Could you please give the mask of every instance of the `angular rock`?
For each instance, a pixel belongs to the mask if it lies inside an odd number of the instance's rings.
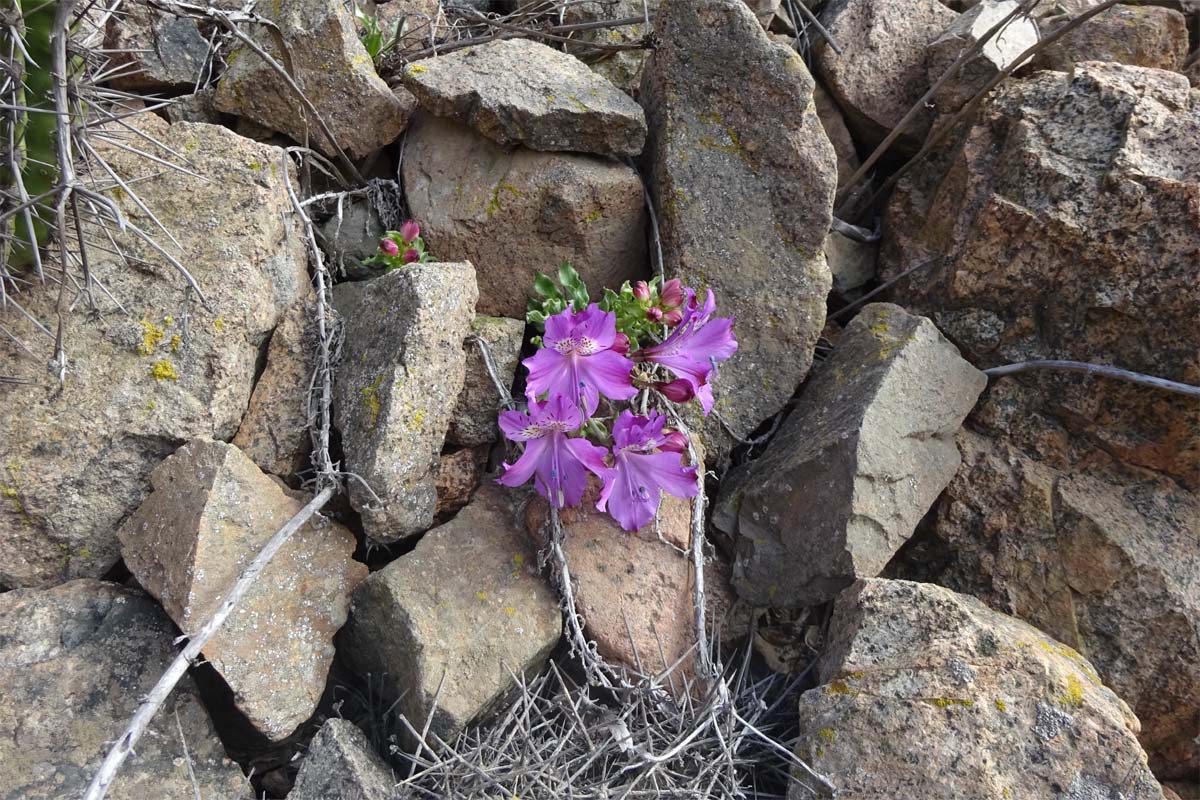
[[[258,9],[258,13],[277,26],[289,48],[294,76],[343,149],[353,158],[362,158],[399,138],[416,103],[407,92],[395,94],[377,74],[371,60],[356,33],[351,13],[338,0],[281,0]],[[280,74],[245,44],[229,54],[227,70],[218,85],[215,103],[219,110],[241,116],[332,156],[336,152],[315,120],[309,120],[302,104]],[[259,25],[253,34],[256,44],[282,64],[283,56],[271,31]]]
[[[647,49],[610,50],[586,46],[590,44],[634,44],[653,32],[653,25],[636,24],[606,29],[577,31],[572,37],[575,42],[566,46],[567,51],[589,64],[591,69],[628,94],[636,96],[641,84],[641,78],[647,54]],[[643,15],[648,11],[652,19],[657,13],[661,0],[593,0],[589,2],[572,3],[564,7],[563,18],[565,24],[576,24],[632,18]]]
[[[929,88],[926,47],[959,16],[936,0],[832,0],[821,13],[822,22],[844,50],[840,55],[820,40],[814,47],[816,71],[845,114],[852,130],[866,144],[873,147],[897,126],[904,116]],[[906,127],[897,143],[904,149],[915,149],[925,137],[933,120],[933,110],[923,109]]]
[[[820,687],[803,694],[800,703],[800,736],[796,754],[825,776],[846,796],[875,800],[905,797],[950,800],[969,798],[1140,798],[1162,800],[1163,794],[1135,737],[1139,723],[1124,702],[1101,683],[1090,663],[1079,653],[1019,621],[992,611],[976,600],[932,585],[876,579],[857,582],[839,596],[830,622],[831,639],[818,664]],[[817,787],[795,769],[789,799],[809,798]]]
[[[408,64],[403,71],[404,85],[416,96],[422,107],[434,114],[468,124],[484,136],[506,147],[521,145],[537,151],[568,151],[620,156],[636,156],[643,150],[646,134],[645,116],[638,104],[575,57],[529,39],[503,39]]]
[[[1183,71],[1193,88],[1200,88],[1200,58],[1195,57],[1196,53],[1194,51],[1192,55],[1194,59],[1190,65]]]
[[[1159,776],[1187,778],[1200,768],[1200,753],[1195,738],[1200,730],[1200,551],[1196,546],[1196,523],[1200,518],[1200,502],[1168,479],[1090,469],[1059,470],[1016,448],[966,431],[958,439],[965,463],[946,491],[931,537],[921,550],[942,555],[930,561],[940,566],[929,577],[1020,617],[1087,655],[1107,684],[1132,706],[1142,724],[1141,740]]]
[[[111,742],[121,735],[141,700],[175,657],[173,626],[155,603],[141,592],[94,580],[76,580],[45,590],[18,590],[0,594],[0,787],[2,800],[52,800],[81,797],[102,761]],[[239,798],[248,787],[240,769],[226,757],[190,676],[183,676],[122,768],[107,796],[116,800],[194,797],[194,791],[211,798]]]
[[[786,607],[811,606],[827,601],[857,578],[877,577],[954,475],[961,461],[953,439],[986,384],[986,377],[959,356],[928,319],[911,315],[890,304],[870,304],[850,323],[834,352],[807,384],[798,404],[762,457],[726,477],[713,524],[738,538],[733,583],[740,596],[756,605]]]
[[[878,246],[877,242],[863,242],[849,237],[837,231],[831,230],[827,236],[824,245],[824,251],[833,279],[833,289],[844,295],[852,290],[862,286],[875,277]]]
[[[336,373],[334,421],[342,436],[346,469],[360,476],[370,487],[370,492],[358,481],[351,482],[350,503],[361,513],[366,534],[376,542],[387,543],[428,529],[432,525],[436,500],[434,470],[464,379],[466,357],[461,345],[474,315],[478,291],[470,262],[412,264],[368,281],[338,284],[333,301],[345,320],[342,361]]]
[[[438,696],[431,730],[445,739],[485,714],[513,684],[512,675],[539,670],[561,635],[561,616],[556,597],[537,572],[536,560],[503,489],[488,484],[452,521],[427,533],[413,551],[368,577],[355,594],[351,618],[339,641],[339,650],[357,672],[380,677],[385,698],[402,697],[397,708],[415,725],[424,724]]]
[[[467,353],[464,386],[457,403],[447,436],[447,443],[467,447],[492,443],[498,436],[497,422],[501,400],[478,344],[469,340],[463,343]],[[523,320],[499,317],[477,316],[471,323],[470,333],[486,343],[493,359],[498,378],[504,386],[511,388],[514,379],[523,342],[525,324]]]
[[[435,486],[437,498],[435,509],[435,520],[441,523],[455,514],[468,503],[483,477],[489,447],[485,445],[472,448],[465,448],[440,457],[435,474]]]
[[[1180,71],[1188,54],[1187,20],[1179,10],[1157,6],[1140,6],[1118,5],[1092,18],[1041,51],[1033,61],[1032,68],[1068,71],[1075,65],[1087,61],[1115,62],[1128,65]],[[1047,18],[1042,24],[1049,34],[1070,20],[1070,14]]]
[[[1019,14],[987,41],[979,51],[958,68],[953,76],[933,97],[941,114],[953,113],[962,107],[995,76],[1015,62],[1020,55],[1039,41],[1039,26],[1030,18]],[[982,0],[955,20],[929,44],[926,55],[926,64],[929,86],[940,79],[966,51],[973,48],[987,32],[1007,18],[1021,6],[1017,0]]]
[[[476,267],[480,291],[479,313],[523,319],[536,272],[552,271],[564,261],[570,261],[593,292],[646,276],[648,270],[645,233],[646,214],[642,183],[635,170],[613,161],[575,154],[535,152],[523,149],[508,152],[461,125],[425,115],[414,121],[407,138],[403,170],[406,199],[413,217],[422,223],[424,239],[434,255],[443,260],[470,260]]]
[[[397,796],[394,787],[397,781],[392,771],[372,748],[366,736],[355,724],[345,719],[331,718],[326,721],[313,739],[302,762],[293,787],[288,796],[291,800],[332,800],[339,798],[358,800],[394,800]]]
[[[814,85],[813,98],[817,114],[822,127],[834,148],[837,159],[838,186],[839,191],[846,187],[850,179],[860,167],[861,163],[856,146],[840,109],[827,91],[825,91],[819,83]],[[863,181],[847,200],[851,211],[845,215],[847,219],[853,220],[857,218],[858,211],[869,197],[869,182]]]
[[[155,91],[195,85],[200,79],[208,55],[209,45],[201,34],[196,20],[161,11],[140,0],[122,4],[119,11],[108,17],[103,47],[110,53],[110,68],[118,71],[110,81],[116,88],[134,92]]]
[[[83,309],[67,318],[68,378],[62,390],[44,367],[53,356],[53,342],[18,315],[8,314],[3,325],[37,354],[31,359],[7,337],[0,337],[0,359],[7,375],[30,383],[0,383],[0,586],[29,586],[104,574],[119,558],[116,527],[148,494],[147,475],[157,463],[193,436],[232,438],[251,395],[258,352],[285,309],[309,290],[303,235],[296,223],[278,166],[284,152],[246,140],[221,127],[199,124],[170,125],[150,113],[126,120],[186,159],[187,175],[98,139],[93,144],[181,245],[178,254],[207,297],[205,307],[157,252],[127,234],[113,233],[137,269],[106,252],[113,247],[104,236],[89,253],[90,270],[108,291],[93,289],[98,315]],[[55,319],[56,288],[26,287],[19,302],[41,320]],[[158,228],[123,190],[110,190],[128,220],[151,233]],[[113,131],[108,136],[183,167],[182,159],[129,132]],[[120,313],[108,293],[123,306]]]
[[[205,123],[221,125],[221,116],[214,106],[215,88],[209,85],[194,93],[175,98],[163,109],[169,122],[173,124],[181,122]]]
[[[211,617],[242,571],[272,535],[306,504],[308,497],[289,495],[233,445],[196,438],[165,460],[150,474],[154,492],[119,530],[126,565],[146,590],[156,597],[181,630],[191,633]],[[332,639],[347,617],[349,593],[366,577],[367,567],[351,560],[356,540],[345,527],[317,516],[293,535],[273,559],[202,653],[234,691],[238,706],[261,732],[273,740],[284,738],[311,716],[323,691],[334,654]]]
[[[382,266],[364,263],[377,254],[380,241],[387,230],[386,224],[372,201],[368,199],[352,200],[344,204],[341,219],[336,213],[318,227],[319,240],[328,259],[327,266],[331,274],[345,277],[351,280],[360,280],[376,276],[386,270]],[[385,193],[386,203],[401,205],[403,200],[398,191]],[[402,223],[398,220],[391,220],[398,227]]]
[[[283,477],[294,475],[309,466],[309,455],[312,449],[308,425],[310,414],[310,388],[317,360],[319,335],[314,293],[310,293],[304,299],[292,305],[285,313],[272,335],[268,350],[266,367],[255,386],[247,411],[232,442],[264,471]],[[336,325],[336,311],[326,308],[326,326]]]
[[[652,135],[647,150],[667,272],[693,286],[714,290],[721,315],[735,314],[740,353],[723,365],[713,384],[717,411],[737,436],[745,436],[783,407],[811,366],[813,348],[823,325],[830,277],[821,248],[830,224],[837,160],[812,103],[813,81],[796,52],[771,42],[741,0],[668,1],[655,20],[661,42],[647,63],[642,92]],[[711,463],[720,463],[732,442],[714,416],[703,421],[702,438]]]

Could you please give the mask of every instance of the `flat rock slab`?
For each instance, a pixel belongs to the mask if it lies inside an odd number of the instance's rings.
[[[859,577],[877,577],[953,477],[961,460],[953,439],[988,381],[984,375],[964,360],[928,319],[909,314],[892,304],[870,304],[848,325],[833,354],[806,385],[800,401],[762,456],[725,480],[714,522],[738,539],[733,581],[740,596],[756,605],[795,607],[822,604]]]
[[[334,421],[342,436],[346,469],[360,476],[370,487],[370,491],[357,480],[350,483],[350,502],[362,515],[367,536],[384,544],[428,529],[433,523],[436,503],[435,468],[464,380],[466,356],[462,344],[474,316],[478,290],[470,262],[411,264],[367,281],[338,284],[334,292],[334,304],[345,320],[344,344],[335,382]]]
[[[540,151],[567,151],[634,157],[641,152],[647,135],[644,113],[638,103],[575,57],[529,39],[503,39],[408,64],[402,75],[404,84],[427,111],[468,124],[484,136],[504,146],[520,145]]]
[[[292,789],[288,794],[289,800],[396,800],[399,796],[394,788],[397,781],[392,771],[372,748],[365,734],[353,723],[345,719],[331,718],[324,723],[310,744],[302,762]]]
[[[126,564],[142,586],[157,598],[182,631],[194,632],[213,614],[242,571],[272,535],[304,506],[308,498],[287,493],[233,445],[197,438],[180,449],[150,474],[154,492],[119,530]],[[367,567],[351,560],[356,540],[346,528],[317,516],[289,538],[202,653],[234,691],[238,706],[255,726],[270,739],[281,740],[312,715],[321,696],[334,655],[333,636],[347,617],[350,592],[366,577]]]
[[[1136,738],[1139,722],[1122,700],[1102,684],[1091,664],[1082,655],[1026,624],[993,611],[974,599],[933,585],[878,579],[857,582],[838,597],[830,624],[830,639],[818,664],[820,687],[801,695],[798,756],[831,781],[842,796],[876,800],[923,798],[930,800],[984,800],[988,798],[1164,798]],[[789,800],[812,797],[816,785],[795,769]]]
[[[492,484],[479,489],[473,501],[449,522],[427,533],[412,551],[370,576],[355,593],[351,618],[339,640],[339,650],[356,672],[380,677],[387,702],[401,697],[398,708],[415,727],[423,726],[437,700],[431,730],[446,740],[473,720],[485,715],[514,683],[514,676],[539,670],[560,638],[562,625],[558,601],[537,570],[536,558],[505,492]]]
[[[746,436],[784,406],[808,371],[825,316],[825,301],[832,284],[821,246],[829,229],[838,162],[813,105],[813,80],[796,52],[770,41],[752,12],[739,0],[676,0],[663,3],[655,22],[659,45],[648,60],[643,77],[642,98],[651,130],[646,157],[659,220],[666,274],[698,289],[712,288],[720,316],[735,315],[739,353],[721,366],[713,387],[717,411],[736,436]],[[691,428],[701,432],[709,463],[720,464],[734,443],[715,417],[692,421]]]
[[[112,742],[120,736],[140,703],[176,656],[174,626],[153,600],[140,592],[110,583],[81,578],[46,590],[23,589],[0,594],[0,771],[0,800],[57,800],[82,797]],[[113,800],[146,800],[150,798],[192,798],[198,791],[205,798],[241,798],[249,787],[239,767],[227,758],[191,678],[184,675],[123,766],[107,796]]]
[[[520,148],[510,152],[460,124],[423,114],[410,127],[402,166],[406,200],[413,217],[421,222],[424,240],[439,260],[469,260],[477,271],[480,293],[478,313],[523,319],[537,272],[553,273],[564,260],[572,264],[596,297],[606,286],[617,290],[624,281],[649,277],[645,231],[647,217],[642,181],[634,169],[610,159],[567,153],[542,153]]]

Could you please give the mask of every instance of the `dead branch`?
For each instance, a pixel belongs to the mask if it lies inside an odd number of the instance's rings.
[[[994,378],[1042,369],[1074,371],[1132,383],[1186,396],[1200,397],[1200,386],[1194,386],[1111,366],[1066,360],[1032,360],[982,370],[990,378]]]

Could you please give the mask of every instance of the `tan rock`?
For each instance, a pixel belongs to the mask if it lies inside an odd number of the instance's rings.
[[[128,233],[112,232],[136,268],[108,252],[113,246],[103,234],[89,254],[91,273],[108,291],[92,287],[99,314],[86,312],[87,300],[66,320],[65,335],[69,364],[64,388],[46,371],[55,343],[19,315],[6,314],[3,326],[35,352],[32,359],[7,336],[0,337],[0,358],[7,376],[30,383],[0,383],[0,559],[0,586],[28,586],[105,573],[120,557],[115,528],[147,496],[149,471],[182,442],[199,435],[228,440],[234,435],[251,395],[259,350],[287,307],[309,290],[305,252],[279,168],[284,151],[252,142],[218,126],[185,123],[170,125],[148,112],[124,120],[170,149],[170,153],[129,130],[109,131],[107,137],[189,170],[176,171],[97,138],[94,145],[180,244],[176,251],[123,189],[109,190],[128,220],[152,235],[188,267],[208,301],[205,306],[157,252]],[[22,290],[20,303],[41,320],[55,319],[56,287]]]
[[[832,229],[827,236],[824,245],[824,251],[833,279],[833,288],[844,295],[874,279],[876,274],[876,263],[878,255],[878,243],[859,241]]]
[[[435,520],[444,521],[455,514],[468,503],[481,481],[486,463],[489,447],[485,445],[472,448],[465,448],[440,457],[435,476],[435,484],[437,499],[435,510]]]
[[[596,72],[630,95],[636,96],[640,88],[642,74],[648,50],[640,48],[615,51],[586,46],[590,44],[631,44],[639,42],[653,31],[652,25],[637,24],[605,29],[577,31],[572,37],[576,43],[566,45],[567,51],[584,61]],[[586,0],[564,5],[563,18],[565,24],[575,24],[638,17],[648,11],[652,21],[657,13],[661,0]]]
[[[1101,683],[1090,663],[1080,654],[1026,624],[992,611],[974,599],[932,585],[878,579],[857,582],[838,597],[830,624],[830,640],[818,664],[820,686],[801,696],[798,756],[831,781],[842,795],[872,800],[919,797],[929,800],[981,800],[985,798],[1132,797],[1161,800],[1164,796],[1135,737],[1139,723],[1124,702]],[[789,798],[812,797],[812,781],[795,768]]]
[[[1114,62],[1128,65],[1181,71],[1188,52],[1187,18],[1179,10],[1158,6],[1117,5],[1089,20],[1040,52],[1032,64],[1032,68],[1068,71],[1076,64],[1088,61]],[[1048,34],[1071,19],[1068,15],[1047,18],[1043,24]]]
[[[196,438],[156,467],[150,478],[155,490],[119,530],[126,565],[185,633],[195,630],[213,614],[242,571],[270,537],[304,506],[307,500],[290,496],[233,445]],[[347,617],[349,593],[366,577],[367,567],[351,560],[356,540],[346,528],[317,516],[293,535],[273,559],[219,631],[204,648],[203,654],[233,689],[238,706],[262,733],[274,740],[283,739],[312,714],[320,698],[334,654],[332,638]]]
[[[979,49],[956,68],[951,78],[933,96],[938,113],[945,115],[957,112],[1002,71],[1014,64],[1024,52],[1038,43],[1040,37],[1038,23],[1023,14],[1012,15],[1022,7],[1018,0],[982,0],[957,18],[928,45],[925,58],[930,87],[950,70],[966,52],[973,50],[989,31],[1006,20],[1009,20],[996,34],[987,39]]]
[[[480,291],[479,313],[523,319],[536,272],[552,272],[564,261],[570,261],[594,293],[646,275],[645,205],[642,184],[636,172],[623,164],[584,155],[536,152],[522,149],[508,152],[461,125],[422,115],[409,130],[403,167],[406,198],[413,217],[422,223],[424,239],[435,256],[444,260],[468,259],[475,265]]]
[[[498,317],[476,316],[471,324],[470,335],[463,345],[466,354],[466,370],[463,389],[459,396],[447,435],[447,443],[463,446],[485,445],[495,441],[499,435],[497,419],[501,408],[501,397],[489,372],[480,347],[471,337],[477,337],[485,343],[493,359],[496,376],[505,387],[511,390],[524,340],[525,322],[521,319]]]

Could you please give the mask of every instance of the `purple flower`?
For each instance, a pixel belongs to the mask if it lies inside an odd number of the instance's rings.
[[[545,320],[544,347],[522,363],[528,368],[527,395],[532,399],[546,392],[551,397],[561,394],[581,408],[586,416],[591,416],[598,406],[600,393],[613,400],[627,400],[636,394],[630,375],[634,363],[612,349],[616,341],[615,313],[601,311],[595,303],[582,312],[575,312],[571,307]]]
[[[404,263],[414,263],[420,261],[420,253],[415,249],[409,249],[405,251],[403,258]]]
[[[669,382],[657,382],[653,384],[654,388],[662,394],[669,400],[676,403],[685,403],[693,399],[696,395],[695,390],[689,381],[682,379],[676,379]]]
[[[385,238],[380,241],[379,246],[382,253],[387,256],[393,257],[399,254],[399,247],[396,242],[388,238]]]
[[[667,417],[651,410],[649,417],[637,416],[624,410],[613,425],[614,465],[603,473],[604,486],[596,508],[606,511],[626,530],[636,530],[650,523],[656,514],[663,491],[678,497],[694,497],[699,491],[696,466],[683,467],[680,452],[656,452],[659,448],[675,446],[676,440],[662,430]]]
[[[683,306],[685,299],[684,287],[679,279],[672,279],[665,282],[660,291],[660,300],[662,305],[666,308],[672,309]]]
[[[415,220],[408,220],[401,225],[400,232],[401,236],[406,243],[410,243],[420,235],[420,226]]]
[[[553,395],[543,403],[530,402],[529,414],[516,411],[505,411],[500,414],[499,426],[509,440],[526,442],[525,451],[513,465],[504,464],[504,473],[496,482],[509,487],[520,486],[535,476],[535,489],[557,508],[579,505],[587,484],[587,470],[601,477],[607,468],[604,459],[608,451],[591,443],[586,438],[568,438],[567,434],[583,425],[584,417],[578,408],[562,395]]]
[[[644,281],[638,281],[634,284],[633,291],[633,296],[638,300],[644,302],[651,300],[651,292],[648,284]]]
[[[661,309],[656,307],[647,308],[646,317],[653,322],[662,322],[664,315]]]
[[[687,289],[687,303],[683,318],[679,324],[662,343],[643,348],[634,353],[634,360],[659,364],[668,368],[680,379],[688,383],[699,400],[706,415],[710,412],[713,402],[711,387],[708,382],[717,362],[729,358],[737,349],[737,343],[732,333],[733,318],[709,319],[716,307],[712,290],[707,291],[705,303],[701,306],[696,300],[694,290]]]

